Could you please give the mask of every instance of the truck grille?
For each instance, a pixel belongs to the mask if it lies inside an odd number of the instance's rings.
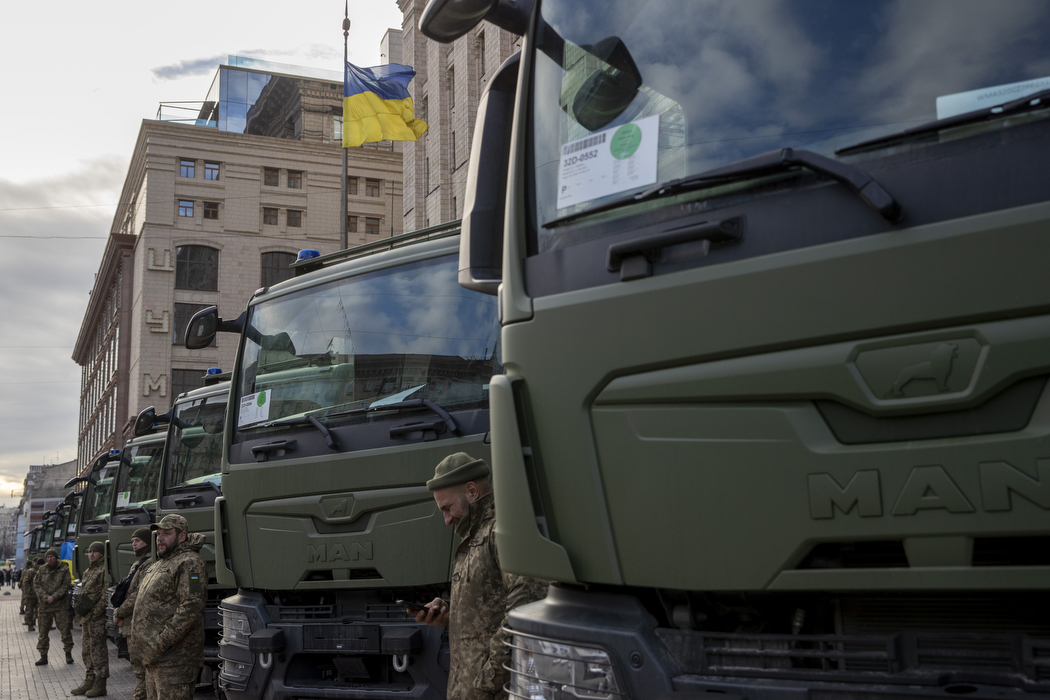
[[[1050,639],[1034,638],[1021,633],[1005,634],[911,631],[890,635],[765,635],[714,633],[659,629],[657,633],[685,674],[768,677],[789,679],[924,685],[938,685],[961,680],[1019,687],[1045,692],[1050,689]]]

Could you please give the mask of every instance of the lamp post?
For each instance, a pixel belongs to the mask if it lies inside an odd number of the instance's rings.
[[[341,200],[341,211],[342,209],[340,228],[341,232],[340,241],[340,246],[344,251],[348,246],[348,180],[347,176],[348,164],[348,150],[340,144],[342,148]],[[348,43],[348,35],[351,24],[348,15],[348,0],[345,6],[345,15],[342,24],[344,39],[344,59],[343,63],[344,81],[345,87],[345,74],[348,57],[347,47]],[[343,118],[343,129],[347,128],[345,121],[346,115],[344,111]]]

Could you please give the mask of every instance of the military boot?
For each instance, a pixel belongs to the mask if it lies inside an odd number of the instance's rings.
[[[86,692],[86,697],[91,698],[103,696],[107,695],[106,682],[106,678],[97,678],[92,688]]]
[[[81,685],[71,690],[70,694],[74,696],[83,695],[91,689],[92,689],[95,684],[95,677],[89,673]]]
[[[65,654],[65,660],[67,664],[71,664],[75,663],[72,653],[72,651],[66,651]]]
[[[48,658],[46,653],[43,653],[40,658],[34,665],[41,666],[48,665]]]

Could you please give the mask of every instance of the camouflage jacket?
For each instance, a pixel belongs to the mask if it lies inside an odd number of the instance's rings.
[[[465,700],[484,700],[507,697],[501,688],[510,678],[503,666],[509,660],[501,629],[506,623],[508,612],[521,605],[545,597],[548,583],[501,572],[494,534],[495,521],[494,496],[490,493],[470,505],[470,514],[457,527],[457,533],[464,539],[456,551],[449,609],[449,633],[451,664],[447,697]]]
[[[100,559],[90,564],[81,581],[81,596],[98,596],[98,602],[88,614],[81,616],[86,620],[106,615],[107,601],[106,571],[102,557]]]
[[[36,600],[37,596],[34,585],[34,583],[36,572],[36,566],[32,568],[24,571],[20,585],[22,589],[26,600]]]
[[[46,564],[37,568],[33,581],[38,601],[38,608],[42,611],[56,611],[68,606],[68,595],[70,587],[70,573],[67,565],[60,560],[54,568]],[[48,604],[46,600],[48,596],[54,596],[54,601]]]
[[[141,582],[151,563],[150,552],[148,551],[136,561],[131,570],[132,578],[124,601],[114,612],[115,617],[120,618],[124,621],[121,631],[127,637],[131,636],[133,625],[133,614]]]
[[[145,666],[179,666],[196,670],[203,662],[204,631],[203,618],[207,593],[207,576],[205,563],[198,553],[206,539],[201,533],[190,533],[186,541],[177,546],[170,554],[152,563],[143,575],[134,605],[130,645],[140,650],[140,657]]]

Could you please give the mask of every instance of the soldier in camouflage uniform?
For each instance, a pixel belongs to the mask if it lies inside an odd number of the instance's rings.
[[[82,578],[80,598],[97,599],[97,602],[89,612],[81,615],[82,627],[82,657],[86,670],[85,682],[71,691],[71,695],[85,695],[92,698],[106,695],[106,680],[109,675],[109,658],[105,623],[107,602],[106,572],[102,561],[105,551],[104,543],[96,541],[89,546],[87,555],[90,563]]]
[[[448,626],[451,660],[447,697],[459,700],[505,700],[507,696],[502,687],[510,678],[503,666],[508,660],[502,628],[510,611],[519,606],[545,597],[548,583],[501,572],[494,534],[495,518],[494,501],[487,462],[462,453],[455,453],[436,466],[435,477],[426,483],[444,515],[446,525],[454,525],[462,541],[456,551],[452,580],[451,599],[448,603],[438,598],[428,604],[429,611],[417,613],[416,620],[434,626]]]
[[[145,574],[151,563],[151,554],[150,547],[151,533],[149,529],[144,527],[135,531],[131,539],[131,543],[137,559],[129,574],[132,578],[124,602],[114,611],[114,622],[129,640],[130,661],[136,678],[136,685],[134,693],[134,700],[147,700],[146,673],[138,648],[130,644],[133,616],[140,586]]]
[[[157,550],[159,559],[149,566],[139,588],[132,619],[132,634],[128,646],[136,649],[146,668],[147,697],[151,700],[192,700],[197,676],[203,661],[204,633],[203,617],[207,595],[207,576],[205,563],[198,553],[205,541],[201,533],[187,534],[187,521],[181,516],[169,513],[151,528],[157,529]]]
[[[36,572],[36,560],[27,560],[21,581],[22,593],[22,604],[25,611],[24,624],[28,626],[28,631],[34,631],[35,627],[37,600],[35,589],[33,583]]]
[[[41,655],[36,665],[48,665],[49,633],[53,621],[59,629],[65,652],[66,664],[74,663],[72,655],[73,643],[69,610],[70,569],[60,561],[58,552],[54,548],[46,550],[45,565],[37,568],[33,585],[38,599],[38,609],[39,639],[37,648]]]

